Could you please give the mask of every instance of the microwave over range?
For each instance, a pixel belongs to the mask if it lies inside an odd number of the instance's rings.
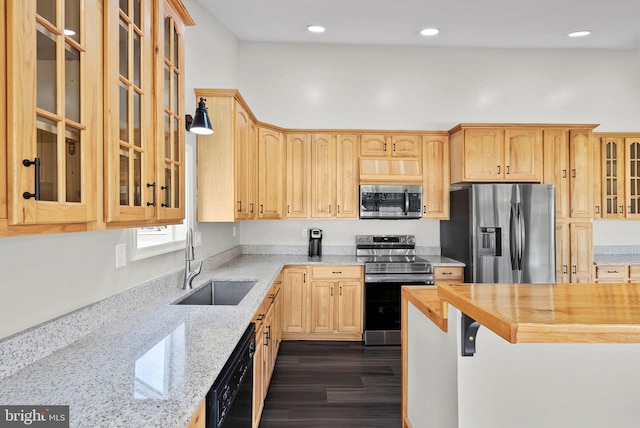
[[[422,185],[360,185],[360,219],[418,219],[422,217]]]

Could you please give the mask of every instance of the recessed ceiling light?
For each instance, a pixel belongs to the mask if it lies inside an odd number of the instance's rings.
[[[325,27],[318,25],[308,25],[307,30],[314,33],[321,33],[325,32]]]
[[[568,34],[569,37],[583,37],[587,36],[591,34],[591,31],[589,30],[581,30],[579,31],[575,31]]]
[[[420,31],[420,34],[424,36],[433,36],[439,34],[439,29],[435,28],[425,28]]]

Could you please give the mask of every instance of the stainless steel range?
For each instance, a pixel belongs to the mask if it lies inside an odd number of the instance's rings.
[[[365,345],[395,345],[401,343],[401,334],[400,329],[401,315],[400,311],[401,301],[401,285],[434,285],[433,267],[428,261],[416,256],[415,245],[415,237],[411,235],[356,235],[356,256],[364,262],[365,272],[364,317],[364,339]]]

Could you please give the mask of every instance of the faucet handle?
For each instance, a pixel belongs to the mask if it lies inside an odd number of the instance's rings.
[[[200,273],[202,269],[203,265],[203,261],[200,261],[200,262],[197,268],[195,269],[194,274],[196,274],[196,275]]]

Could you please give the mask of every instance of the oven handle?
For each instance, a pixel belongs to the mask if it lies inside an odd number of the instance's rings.
[[[402,274],[404,275],[388,274],[389,275],[381,274],[369,275],[365,274],[365,283],[373,283],[377,284],[382,283],[388,283],[402,285],[408,284],[425,285],[433,285],[434,281],[434,275],[420,275]]]

